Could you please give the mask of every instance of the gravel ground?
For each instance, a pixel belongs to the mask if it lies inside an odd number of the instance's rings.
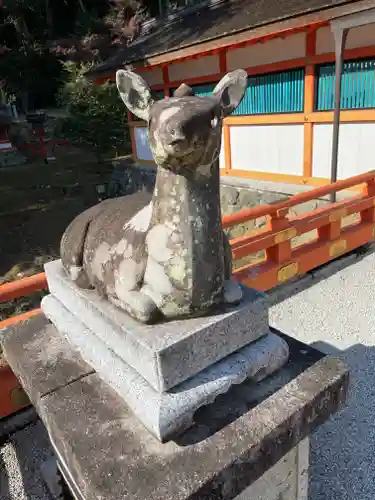
[[[375,366],[375,254],[372,253],[330,276],[325,272],[321,272],[321,280],[306,281],[292,296],[273,306],[270,312],[270,320],[272,325],[306,343],[314,345],[321,350],[341,358],[351,367],[351,389],[347,407],[337,414],[316,432],[311,441],[310,500],[375,500],[375,386],[374,382]]]
[[[340,357],[350,366],[352,379],[350,396],[348,406],[317,431],[311,440],[310,500],[375,500],[375,389],[374,379],[375,367],[375,253],[358,258],[351,257],[345,261],[349,266],[333,264],[315,275],[302,280],[298,284],[271,295],[270,321],[272,325],[293,336],[326,352]],[[0,448],[0,500],[50,500],[40,477],[40,465],[51,453],[45,431],[38,421],[11,436]]]
[[[0,500],[51,500],[44,485],[40,473],[40,466],[52,453],[45,430],[40,421],[36,421],[29,425],[25,428],[13,434],[0,448]]]

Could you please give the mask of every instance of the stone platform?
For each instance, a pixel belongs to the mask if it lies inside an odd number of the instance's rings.
[[[269,328],[267,300],[265,294],[244,287],[244,298],[239,306],[225,307],[221,312],[204,317],[175,320],[154,325],[143,325],[118,308],[98,296],[97,292],[79,289],[65,274],[60,259],[44,265],[50,292],[82,323],[122,360],[136,371],[157,391],[164,391],[178,385],[216,362],[268,333]]]
[[[280,368],[287,360],[289,352],[286,342],[275,334],[269,333],[217,362],[187,380],[167,391],[157,391],[137,372],[103,342],[75,316],[53,295],[45,296],[42,302],[43,312],[52,322],[60,334],[66,336],[70,344],[78,350],[83,358],[122,398],[140,420],[159,440],[164,441],[174,434],[188,428],[192,423],[195,410],[211,402],[220,394],[224,393],[234,384],[241,383],[247,378],[254,382],[258,382]],[[181,366],[187,361],[182,356]]]
[[[147,431],[124,403],[121,397],[106,384],[44,317],[40,315],[21,324],[2,330],[4,354],[27,391],[47,429],[61,467],[68,482],[74,489],[77,498],[88,500],[103,498],[107,500],[170,500],[233,500],[275,500],[280,497],[283,477],[274,473],[299,462],[300,450],[306,448],[304,439],[345,403],[349,379],[347,367],[341,362],[278,332],[272,331],[288,343],[290,354],[289,360],[278,372],[257,384],[247,381],[232,387],[229,392],[218,397],[214,403],[197,411],[194,426],[170,442],[162,444]],[[295,496],[297,486],[293,484],[283,498],[305,500],[306,496]],[[299,486],[306,482],[306,462],[301,468]],[[286,474],[287,482],[297,476]],[[306,450],[300,455],[306,458]]]

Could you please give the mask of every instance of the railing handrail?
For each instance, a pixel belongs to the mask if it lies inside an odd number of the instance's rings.
[[[374,206],[375,200],[373,196],[359,195],[338,203],[327,205],[303,214],[289,218],[287,228],[281,229],[279,228],[273,229],[271,223],[265,227],[230,240],[232,249],[233,260],[239,259],[256,252],[270,248],[281,235],[280,242],[292,239],[306,233],[318,230],[323,227],[329,225],[330,221],[341,220],[342,217],[347,217],[370,208]],[[346,231],[342,228],[340,232],[344,233]],[[312,236],[311,240],[317,239]],[[349,228],[350,224],[346,227]]]
[[[19,297],[25,296],[34,293],[34,292],[43,290],[48,287],[45,273],[43,272],[38,274],[27,277],[0,285],[0,303],[9,301]]]
[[[287,199],[282,201],[258,206],[242,210],[237,213],[223,217],[222,221],[223,225],[223,228],[228,228],[233,226],[239,224],[265,216],[275,214],[279,211],[284,210],[303,203],[328,195],[328,194],[350,188],[367,182],[373,179],[375,180],[375,170],[333,183],[325,186],[319,187],[310,191],[294,195]]]

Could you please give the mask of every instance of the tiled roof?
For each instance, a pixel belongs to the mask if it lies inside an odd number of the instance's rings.
[[[346,4],[357,3],[352,0],[233,0],[222,3],[214,8],[205,8],[171,22],[155,28],[145,35],[139,37],[128,47],[118,49],[114,55],[90,72],[91,76],[103,74],[133,62],[141,61],[147,58],[190,46],[199,43],[276,22]]]

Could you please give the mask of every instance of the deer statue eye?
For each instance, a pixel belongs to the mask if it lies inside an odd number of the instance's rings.
[[[212,128],[216,128],[219,122],[218,116],[217,118],[216,116],[211,120],[211,124]]]

